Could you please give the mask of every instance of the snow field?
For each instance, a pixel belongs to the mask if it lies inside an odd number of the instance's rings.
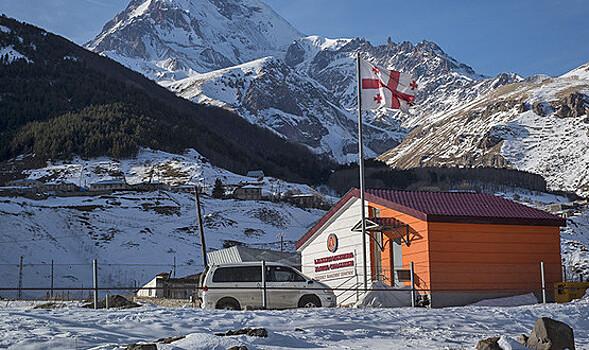
[[[504,342],[512,342],[521,334],[529,335],[535,321],[538,317],[548,317],[565,322],[574,329],[577,349],[589,349],[589,298],[565,304],[543,304],[515,307],[488,307],[474,306],[438,309],[408,308],[384,309],[358,309],[324,308],[311,310],[303,309],[280,311],[232,311],[183,308],[165,308],[148,305],[136,309],[120,310],[89,310],[72,307],[50,310],[34,310],[29,306],[0,303],[0,347],[11,349],[48,349],[63,348],[122,349],[124,345],[139,342],[153,342],[162,337],[188,336],[169,345],[158,344],[158,349],[226,349],[232,346],[244,345],[251,349],[281,349],[288,348],[323,349],[474,349],[478,340],[494,336],[504,336]],[[270,335],[266,338],[239,336],[217,337],[214,333],[240,329],[245,327],[265,327]]]

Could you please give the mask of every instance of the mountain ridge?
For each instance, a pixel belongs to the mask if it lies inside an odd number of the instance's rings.
[[[89,107],[95,108],[102,105],[112,109],[117,102],[133,106],[131,117],[141,121],[141,115],[150,117],[156,126],[152,128],[154,138],[144,136],[138,145],[180,152],[185,148],[196,148],[212,162],[239,173],[246,173],[252,166],[285,178],[314,182],[322,178],[330,163],[320,160],[302,146],[290,143],[266,130],[251,124],[227,110],[211,106],[198,105],[177,96],[138,73],[128,69],[116,62],[86,50],[65,39],[34,27],[3,16],[0,20],[1,27],[10,29],[0,31],[0,47],[10,46],[27,58],[5,63],[0,73],[0,103],[2,134],[1,150],[3,160],[31,151],[50,156],[68,157],[51,151],[67,144],[67,139],[48,138],[44,132],[37,132],[33,138],[20,141],[17,136],[28,123],[53,123],[57,117],[68,114],[78,123],[84,123],[83,110]],[[116,142],[118,135],[103,135],[97,129],[93,135],[108,138],[109,142]],[[126,137],[132,138],[138,129],[122,129]],[[70,130],[66,128],[55,128],[57,132]]]

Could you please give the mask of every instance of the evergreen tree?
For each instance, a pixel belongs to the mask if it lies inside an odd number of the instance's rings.
[[[215,198],[224,198],[225,196],[225,190],[224,185],[220,179],[218,178],[217,178],[212,192],[212,196]]]

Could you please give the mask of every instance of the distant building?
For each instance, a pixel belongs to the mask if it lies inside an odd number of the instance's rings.
[[[329,208],[329,205],[323,196],[317,193],[311,194],[290,194],[285,197],[286,201],[294,205],[305,208]]]
[[[43,186],[46,190],[50,191],[61,192],[70,192],[79,191],[80,187],[72,183],[68,182],[59,181],[57,182],[48,182],[43,184]]]
[[[126,183],[123,179],[114,179],[110,180],[105,180],[90,184],[90,191],[103,191],[122,190],[126,190],[131,189],[131,186]]]
[[[209,252],[207,253],[207,257],[209,264],[219,264],[241,262],[267,261],[272,262],[284,263],[299,269],[301,268],[301,257],[299,253],[275,251],[273,250],[261,249],[242,246],[232,246],[232,247]]]
[[[261,187],[249,185],[247,185],[235,189],[233,193],[233,197],[237,199],[246,200],[260,200],[262,197]]]
[[[551,212],[558,212],[575,208],[575,205],[572,203],[560,203],[558,204],[553,204],[548,206],[548,211]]]
[[[197,185],[191,184],[184,184],[182,185],[172,186],[170,189],[175,192],[179,192],[194,193],[195,187]]]
[[[248,177],[256,178],[260,180],[264,178],[264,172],[261,170],[256,170],[254,171],[248,171],[246,175]]]
[[[139,297],[171,298],[172,299],[189,299],[198,286],[199,280],[199,275],[192,275],[180,278],[171,278],[169,273],[160,273],[152,280],[139,289],[136,294]]]
[[[156,181],[152,181],[150,182],[144,182],[136,184],[131,185],[132,188],[136,190],[145,191],[167,190],[171,188],[165,183],[160,182]]]
[[[44,184],[40,181],[35,179],[30,179],[27,178],[23,179],[13,180],[6,182],[6,186],[9,187],[32,187],[36,188],[44,186],[42,185]]]

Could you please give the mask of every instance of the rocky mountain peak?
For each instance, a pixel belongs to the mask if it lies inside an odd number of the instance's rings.
[[[87,43],[86,47],[93,51],[102,53],[156,80],[173,80],[186,77],[193,71],[202,73],[243,63],[262,57],[274,55],[282,56],[292,42],[303,35],[270,8],[258,0],[132,0],[124,10],[104,26],[103,31],[93,40]]]

